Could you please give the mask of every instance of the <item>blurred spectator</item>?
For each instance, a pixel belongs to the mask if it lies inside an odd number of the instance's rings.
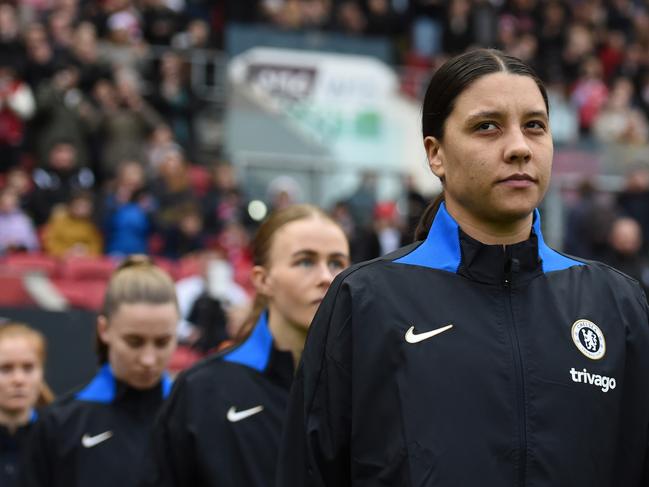
[[[198,102],[189,83],[187,72],[188,67],[181,56],[168,50],[162,57],[160,61],[158,81],[155,86],[155,90],[151,97],[151,104],[164,119],[173,132],[175,140],[180,143],[185,150],[192,158],[195,143],[193,119],[193,115],[199,108]]]
[[[624,215],[633,218],[640,224],[643,231],[643,248],[646,253],[649,246],[649,169],[643,165],[629,170],[625,177],[625,188],[617,195],[617,203]]]
[[[429,202],[416,188],[414,179],[411,175],[404,176],[405,205],[404,226],[401,241],[402,246],[413,242],[416,227],[425,209]]]
[[[539,74],[546,79],[555,80],[564,78],[562,67],[562,53],[566,39],[566,33],[568,29],[568,10],[565,4],[558,0],[551,0],[542,5],[542,19],[539,25],[538,36],[538,41],[542,48],[539,52],[539,66],[540,70]]]
[[[278,210],[299,202],[302,197],[302,192],[298,182],[291,176],[285,175],[281,175],[270,181],[267,188],[268,200],[270,204],[271,211]]]
[[[366,31],[369,35],[390,37],[401,33],[404,19],[395,12],[391,0],[366,0],[366,10],[367,24]],[[315,4],[317,5],[321,3],[312,0],[309,4]]]
[[[74,147],[76,159],[80,165],[86,165],[90,162],[88,158],[88,138],[97,127],[98,121],[98,114],[90,102],[79,88],[80,73],[77,66],[69,62],[62,62],[55,67],[51,83],[41,83],[36,90],[37,111],[32,128],[36,131],[35,143],[39,160],[43,161],[55,141],[66,138]]]
[[[144,40],[153,45],[160,45],[169,46],[174,34],[183,28],[184,20],[180,14],[171,8],[162,0],[143,0],[141,3],[142,6],[140,10],[142,20]]]
[[[169,126],[162,124],[156,127],[150,135],[147,144],[145,148],[147,173],[152,177],[157,176],[161,165],[168,152],[173,151],[182,151],[180,145],[175,141],[173,133]]]
[[[610,250],[604,257],[603,261],[639,281],[645,290],[645,295],[649,290],[649,261],[642,251],[643,244],[642,231],[638,222],[632,218],[626,217],[620,217],[614,221],[609,238]]]
[[[56,60],[52,49],[50,45],[45,26],[40,23],[33,23],[26,27],[23,38],[26,54],[24,74],[24,79],[31,86],[32,90],[36,90],[44,81],[48,81],[55,70]]]
[[[55,205],[68,201],[72,194],[78,190],[89,190],[93,188],[95,182],[94,175],[91,170],[85,167],[79,167],[76,147],[70,140],[60,139],[52,145],[44,167],[37,168],[33,173],[34,190],[31,194],[28,206],[36,224],[40,226],[49,218],[50,212]]]
[[[167,229],[163,234],[164,239],[163,254],[165,257],[176,260],[205,248],[205,235],[202,215],[199,209],[193,206],[186,206],[181,213],[177,224]]]
[[[386,254],[392,252],[400,247],[402,239],[402,228],[396,204],[391,201],[377,203],[372,213],[372,225],[368,228],[362,229],[358,232],[355,244],[356,248],[355,262],[369,260]]]
[[[186,29],[183,31],[175,33],[171,41],[171,45],[174,49],[185,50],[207,48],[211,47],[210,31],[208,23],[201,19],[192,19],[187,25]]]
[[[0,49],[0,173],[4,173],[9,169],[18,164],[21,158],[21,152],[25,135],[25,121],[33,116],[35,109],[35,101],[31,90],[28,84],[21,80],[16,71],[15,66],[18,59],[14,56]],[[0,6],[0,26],[2,17],[2,6]]]
[[[33,223],[27,214],[20,208],[17,193],[11,188],[5,188],[0,191],[0,255],[8,252],[37,250],[39,246],[38,239]]]
[[[153,193],[156,203],[155,221],[157,230],[164,233],[178,226],[185,211],[198,205],[190,186],[188,168],[182,152],[177,150],[171,150],[165,156],[159,169],[159,175],[153,183]]]
[[[99,126],[99,135],[103,142],[102,165],[102,175],[106,178],[112,177],[118,163],[126,159],[145,160],[145,146],[143,142],[162,122],[159,115],[141,96],[137,74],[128,70],[120,69],[115,73],[116,81],[115,85],[107,80],[100,81],[95,88],[95,96],[101,109],[101,120]]]
[[[18,198],[19,206],[23,209],[27,209],[31,192],[33,189],[32,182],[30,176],[25,169],[19,167],[15,167],[6,174],[5,187],[14,190]]]
[[[572,94],[572,99],[578,109],[581,132],[588,134],[608,96],[608,89],[602,78],[602,68],[600,60],[594,56],[590,56],[582,62],[580,76],[576,82]]]
[[[335,20],[337,29],[346,34],[353,35],[361,35],[365,30],[367,26],[367,19],[358,2],[353,0],[342,0],[336,4]],[[296,12],[299,16],[299,9],[296,9]]]
[[[564,251],[569,254],[587,259],[601,260],[608,251],[608,241],[609,233],[616,216],[614,205],[599,196],[592,181],[584,179],[579,187],[579,200],[568,211],[565,229]]]
[[[445,52],[452,55],[461,53],[474,43],[474,39],[471,21],[471,5],[469,0],[449,0],[447,9],[443,24],[442,45]]]
[[[91,95],[96,83],[101,79],[110,79],[112,74],[110,67],[105,61],[100,58],[98,50],[96,29],[94,25],[87,21],[79,24],[74,31],[74,43],[72,47],[72,53],[79,67],[79,87],[87,97]]]
[[[366,170],[361,175],[361,180],[355,192],[349,197],[347,201],[357,226],[362,229],[367,229],[371,225],[372,215],[376,202],[377,181],[378,177],[376,172],[371,170]]]
[[[103,252],[103,240],[99,229],[93,221],[93,212],[94,206],[92,194],[86,191],[80,191],[72,195],[67,204],[54,210],[46,224],[42,235],[44,251],[55,257],[84,256],[100,256]]]
[[[235,169],[232,165],[225,163],[216,163],[210,168],[211,183],[207,193],[203,199],[203,214],[206,232],[213,235],[218,234],[224,227],[227,222],[238,222],[248,226],[247,202],[242,190],[237,182]]]
[[[577,142],[579,135],[579,120],[574,106],[570,102],[568,89],[562,81],[558,80],[546,84],[549,103],[551,107],[550,114],[550,125],[552,129],[552,137],[554,142],[558,144]]]
[[[101,218],[105,241],[105,250],[107,254],[122,256],[134,253],[147,253],[149,238],[151,234],[152,226],[150,214],[153,210],[153,203],[151,195],[146,191],[144,169],[138,162],[126,160],[119,164],[114,181],[108,186],[107,192],[102,201]]]
[[[616,78],[611,90],[610,95],[595,120],[593,130],[596,137],[603,142],[635,145],[646,144],[648,137],[648,124],[643,112],[631,105],[634,89],[632,82],[628,78]]]

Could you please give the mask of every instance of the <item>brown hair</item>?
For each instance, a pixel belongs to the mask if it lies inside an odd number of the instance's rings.
[[[269,265],[270,251],[277,231],[288,224],[297,221],[316,217],[324,219],[339,227],[337,222],[322,209],[310,204],[295,204],[271,213],[258,229],[252,242],[253,265],[265,266]],[[261,314],[268,307],[268,301],[265,295],[257,293],[250,313],[237,334],[235,341],[240,342],[246,339],[253,329]]]
[[[0,341],[9,338],[21,337],[29,340],[33,344],[39,361],[42,368],[44,368],[47,354],[47,345],[44,335],[26,324],[17,322],[8,322],[0,325]],[[54,400],[54,394],[43,379],[40,387],[39,394],[36,406],[41,407],[48,405]]]
[[[147,255],[135,254],[127,257],[113,273],[109,281],[102,309],[100,314],[108,320],[114,315],[122,304],[132,304],[139,303],[160,304],[173,303],[178,310],[174,281],[165,271],[155,265]],[[105,364],[108,360],[108,346],[96,335],[96,350],[100,364]]]
[[[444,130],[445,122],[454,109],[456,99],[477,80],[490,74],[502,72],[529,77],[535,82],[543,98],[547,112],[549,113],[549,104],[546,90],[542,82],[532,68],[519,59],[505,54],[501,51],[493,49],[475,49],[451,58],[436,71],[429,84],[424,98],[422,112],[422,132],[424,139],[429,136],[442,140],[444,136]],[[438,209],[444,197],[442,192],[424,211],[415,232],[415,240],[422,240],[426,237]]]

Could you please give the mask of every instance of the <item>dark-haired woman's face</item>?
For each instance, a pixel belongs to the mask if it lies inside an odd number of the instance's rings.
[[[439,177],[443,178],[448,209],[458,220],[479,224],[507,225],[530,216],[543,197],[549,183],[553,152],[553,146],[546,107],[538,86],[531,77],[499,72],[487,75],[475,81],[455,100],[455,105],[445,124],[443,141],[427,136],[425,143],[431,169]]]

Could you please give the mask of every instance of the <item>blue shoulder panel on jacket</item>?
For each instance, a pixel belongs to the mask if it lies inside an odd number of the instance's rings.
[[[535,209],[533,229],[538,241],[538,249],[539,257],[541,258],[543,271],[545,273],[553,271],[562,270],[575,266],[580,266],[585,265],[584,263],[565,256],[547,246],[544,240],[541,230],[541,220],[539,211]]]
[[[421,266],[448,271],[456,274],[461,262],[461,251],[459,241],[459,227],[452,217],[448,213],[444,203],[442,203],[435,217],[426,240],[412,252],[394,261],[398,263]]]
[[[273,339],[268,328],[267,317],[267,312],[263,312],[255,326],[250,336],[239,346],[232,351],[223,356],[223,360],[238,363],[260,371],[265,370],[269,360]]]
[[[173,383],[173,381],[167,372],[165,371],[162,376],[161,380],[162,396],[165,400],[168,397],[172,389]]]
[[[116,390],[116,386],[115,379],[109,364],[104,364],[99,371],[89,384],[83,389],[77,393],[76,398],[83,401],[102,403],[106,404],[114,401]]]
[[[34,409],[32,409],[30,416],[29,423],[35,423],[38,419],[38,412]]]

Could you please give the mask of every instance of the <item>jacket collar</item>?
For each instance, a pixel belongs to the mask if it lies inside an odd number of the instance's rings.
[[[109,364],[106,364],[101,367],[96,375],[89,384],[82,389],[76,394],[76,398],[81,401],[92,402],[107,404],[112,403],[124,396],[128,387],[118,381],[115,377]],[[170,393],[172,385],[172,381],[166,372],[164,372],[159,386],[161,391],[162,398],[166,398]]]
[[[529,240],[509,246],[483,244],[464,233],[442,203],[436,215],[426,240],[407,254],[393,261],[397,263],[421,266],[459,274],[480,282],[495,283],[502,283],[510,272],[516,273],[516,279],[531,278],[539,274],[562,270],[574,266],[584,265],[584,263],[560,254],[546,245],[541,230],[541,220],[539,211],[535,210],[533,224]]]
[[[279,383],[288,388],[291,384],[294,373],[293,357],[291,353],[278,350],[274,345],[274,341],[268,326],[268,312],[264,311],[260,316],[251,333],[247,339],[233,349],[224,353],[223,360],[240,364],[256,370],[266,375],[272,380]]]

